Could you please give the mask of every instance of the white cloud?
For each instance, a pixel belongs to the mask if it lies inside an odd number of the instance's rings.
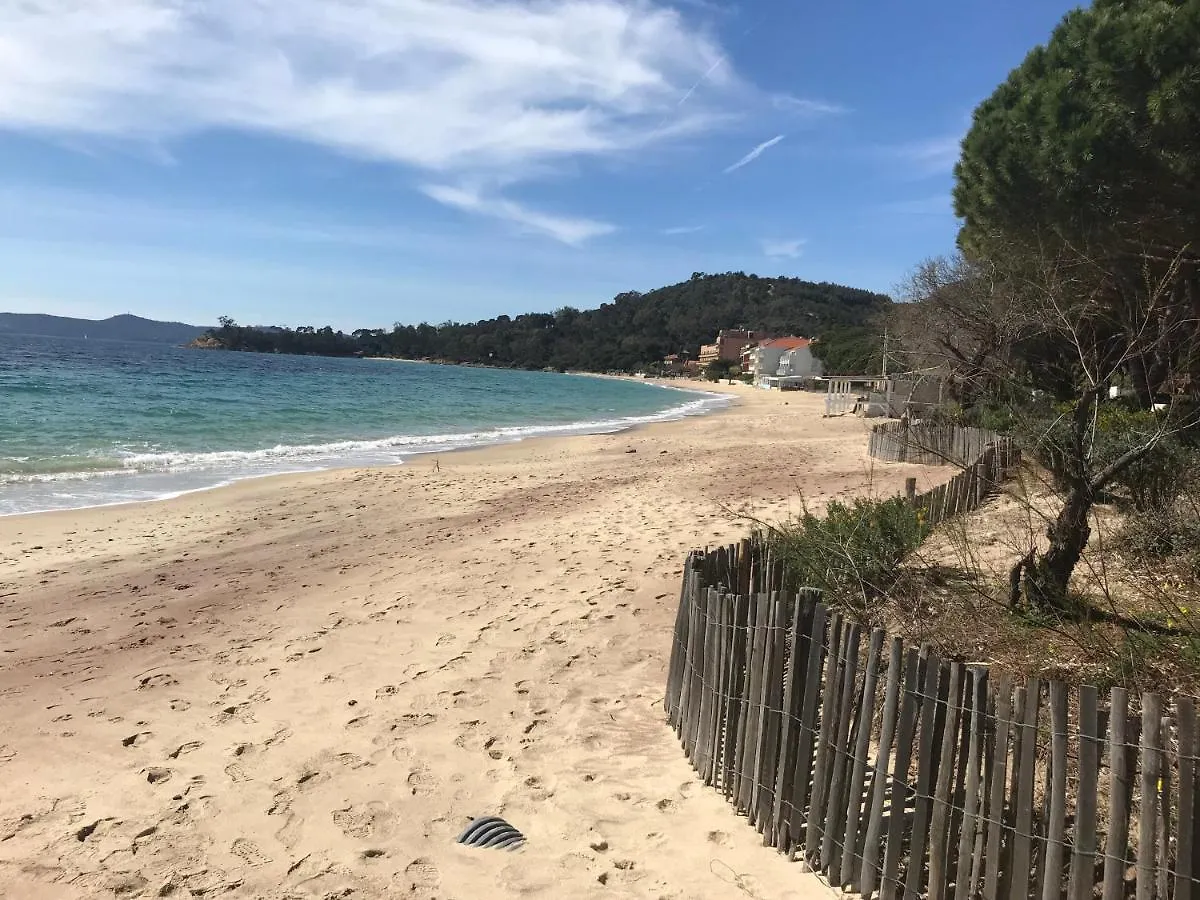
[[[436,201],[455,208],[500,219],[516,225],[523,230],[543,234],[569,245],[576,246],[591,238],[611,233],[616,229],[610,224],[589,219],[557,216],[531,210],[513,201],[496,196],[488,197],[473,189],[443,185],[427,185],[422,188],[423,192]]]
[[[698,225],[694,226],[682,226],[666,228],[662,230],[662,234],[668,236],[684,235],[696,233],[704,229],[705,225]]]
[[[803,248],[806,243],[806,239],[761,239],[760,242],[764,256],[775,258],[797,258],[801,256]]]
[[[630,153],[670,138],[703,132],[725,120],[730,99],[747,94],[711,37],[676,10],[641,0],[490,0],[96,0],[24,0],[0,5],[0,127],[69,140],[115,138],[161,149],[180,136],[218,129],[258,132],[317,144],[347,155],[397,163],[445,176],[507,183],[536,175],[548,165],[570,158]],[[594,234],[599,223],[561,226],[505,199],[470,204],[479,212],[515,219],[545,233]]]
[[[725,169],[723,172],[727,174],[741,168],[760,157],[763,153],[783,140],[785,135],[780,134],[756,146],[736,162]]]

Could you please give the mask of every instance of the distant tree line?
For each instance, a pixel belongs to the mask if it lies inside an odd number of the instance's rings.
[[[790,278],[764,278],[739,272],[722,274],[695,273],[688,281],[645,293],[627,292],[591,311],[564,307],[552,313],[533,313],[466,323],[396,325],[391,329],[360,329],[348,334],[329,328],[256,328],[240,326],[227,317],[206,334],[208,345],[231,350],[337,356],[387,356],[517,368],[598,371],[633,371],[661,360],[665,355],[685,351],[693,356],[723,328],[745,327],[781,335],[792,334],[822,338],[814,347],[831,371],[860,371],[859,363],[878,355],[879,331],[872,323],[891,305],[887,296],[849,287]]]

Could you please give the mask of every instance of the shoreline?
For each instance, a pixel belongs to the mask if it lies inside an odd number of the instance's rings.
[[[149,478],[216,479],[213,483],[181,488],[165,488],[160,492],[128,499],[102,500],[75,505],[0,512],[0,519],[77,510],[112,508],[148,503],[160,503],[197,493],[223,490],[242,483],[272,478],[301,476],[350,469],[390,468],[407,465],[424,456],[464,452],[549,438],[603,434],[618,434],[644,427],[718,413],[737,401],[729,401],[689,412],[689,403],[669,407],[656,413],[627,417],[644,421],[603,420],[594,422],[567,422],[559,424],[505,426],[478,432],[453,433],[442,436],[413,436],[399,435],[377,440],[348,440],[342,443],[371,444],[406,438],[414,439],[444,437],[450,442],[490,434],[501,435],[494,438],[440,448],[399,451],[394,461],[355,460],[351,457],[325,464],[314,462],[306,467],[302,462],[296,469],[263,472],[221,473],[215,471],[173,472],[105,471],[90,477],[82,476],[70,482],[91,485],[112,484],[102,479],[118,479],[129,482],[129,490],[145,489],[138,482]],[[697,396],[693,403],[701,403],[719,396],[732,397],[730,392],[677,387],[654,380],[621,376],[621,379]],[[51,479],[38,484],[60,483]],[[32,482],[18,482],[15,486],[24,486]],[[388,356],[370,359],[392,360]]]
[[[823,397],[720,385],[742,401],[721,412],[608,434],[547,438],[449,453],[408,466],[348,469],[257,479],[160,502],[0,518],[0,690],[7,724],[1,734],[0,895],[51,897],[223,893],[233,896],[360,896],[579,898],[745,897],[711,860],[752,875],[758,895],[809,900],[831,896],[826,887],[775,852],[696,777],[662,716],[661,699],[686,551],[733,541],[748,528],[738,511],[774,521],[827,498],[900,491],[908,474],[928,485],[949,473],[905,465],[874,466],[865,454],[869,423],[857,418],[822,419]],[[471,817],[502,815],[530,838],[520,855],[486,854],[453,843]]]

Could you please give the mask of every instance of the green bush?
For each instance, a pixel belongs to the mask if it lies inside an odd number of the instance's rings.
[[[899,497],[883,500],[857,498],[850,504],[834,501],[829,503],[824,518],[807,511],[798,518],[772,531],[770,538],[783,561],[791,586],[817,588],[823,591],[827,602],[864,613],[872,600],[885,593],[897,578],[897,566],[918,547],[929,531],[922,514]]]
[[[1186,445],[1179,435],[1171,434],[1160,439],[1148,453],[1124,469],[1111,485],[1124,493],[1137,511],[1146,512],[1167,507],[1185,487],[1186,475],[1195,461],[1195,452]],[[1090,448],[1088,468],[1091,474],[1099,472],[1131,448],[1148,441],[1162,426],[1160,415],[1150,411],[1135,410],[1118,403],[1105,403],[1099,408],[1094,429],[1086,438],[1085,447]],[[1035,458],[1052,473],[1059,489],[1066,487],[1070,476],[1068,469],[1072,454],[1071,405],[1064,404],[1054,408],[1052,414],[1032,416],[1021,423],[1022,443],[1033,451]]]

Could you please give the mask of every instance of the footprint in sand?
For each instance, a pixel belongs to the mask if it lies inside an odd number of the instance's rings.
[[[396,816],[382,801],[373,801],[366,804],[353,805],[333,812],[332,817],[335,824],[349,837],[360,839],[389,837],[395,830]]]
[[[407,779],[412,795],[417,796],[427,796],[433,793],[438,787],[438,781],[425,766],[420,766],[410,773]]]
[[[272,860],[264,854],[254,842],[243,838],[235,839],[229,851],[244,860],[248,866],[257,867],[270,863]]]
[[[175,750],[168,754],[169,758],[173,759],[177,759],[181,756],[197,750],[203,746],[203,741],[189,741],[178,746]]]
[[[10,762],[15,758],[17,754],[15,750],[7,745],[0,745],[0,764]]]
[[[136,733],[125,738],[121,742],[123,747],[139,747],[152,737],[152,733],[147,731]]]
[[[411,886],[411,890],[436,890],[440,885],[440,872],[432,861],[423,857],[419,857],[408,864],[405,869],[403,875],[404,880]]]
[[[237,763],[232,763],[224,768],[224,770],[227,776],[235,783],[245,782],[250,780],[249,776],[241,765]]]
[[[156,675],[146,676],[138,680],[138,690],[150,689],[165,686],[178,684],[177,680],[167,673],[161,673]]]

